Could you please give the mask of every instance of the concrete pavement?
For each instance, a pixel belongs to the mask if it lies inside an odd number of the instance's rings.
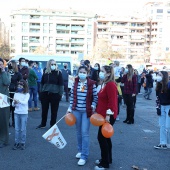
[[[19,150],[14,151],[12,149],[14,142],[14,128],[10,127],[10,145],[4,148],[0,149],[0,170],[93,170],[95,165],[94,162],[96,159],[100,158],[100,152],[98,143],[97,138],[97,134],[98,128],[91,125],[90,132],[90,153],[89,158],[85,166],[81,167],[77,165],[77,160],[75,156],[77,152],[76,143],[76,139],[75,126],[70,127],[65,124],[64,120],[60,121],[58,124],[59,129],[67,142],[67,145],[64,149],[60,150],[43,139],[42,136],[49,128],[50,114],[49,114],[47,126],[45,129],[34,129],[40,124],[41,110],[36,112],[30,112],[29,115],[27,130],[27,137],[26,150],[23,151]],[[170,170],[170,149],[166,150],[157,150],[153,148],[153,146],[159,144],[159,137],[158,116],[156,115],[155,104],[155,95],[153,91],[151,101],[144,99],[142,95],[138,95],[135,113],[135,124],[131,125],[125,124],[122,122],[125,118],[125,110],[121,106],[120,117],[120,121],[116,121],[114,128],[115,132],[112,138],[113,146],[113,163],[110,167],[111,170],[131,170],[133,165],[139,167],[140,170],[144,169],[151,170]],[[61,101],[58,113],[58,120],[64,115],[68,107],[68,103]]]

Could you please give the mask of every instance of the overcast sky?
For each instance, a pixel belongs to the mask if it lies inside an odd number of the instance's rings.
[[[121,15],[126,15],[126,13],[130,13],[135,10],[142,8],[145,2],[150,1],[148,0],[0,0],[0,18],[2,18],[2,20],[8,20],[9,15],[11,10],[17,9],[25,7],[29,8],[33,7],[36,8],[40,7],[41,8],[63,9],[73,8],[74,9],[80,9],[80,10],[84,9],[90,11],[92,11],[98,13],[102,11],[104,13],[108,12],[117,14],[118,13]],[[149,0],[152,1],[154,0]]]

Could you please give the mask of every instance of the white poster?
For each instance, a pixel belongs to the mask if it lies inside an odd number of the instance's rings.
[[[61,133],[57,125],[56,124],[50,128],[42,137],[49,142],[55,145],[57,148],[62,149],[66,146],[67,143]]]
[[[68,88],[72,88],[74,84],[75,79],[74,76],[69,75],[68,86]]]

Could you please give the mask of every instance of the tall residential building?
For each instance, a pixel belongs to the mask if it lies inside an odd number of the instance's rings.
[[[157,32],[156,43],[151,45],[151,59],[153,63],[158,62],[156,61],[161,62],[161,61],[165,62],[166,53],[170,53],[170,14],[170,1],[166,1],[162,2],[149,2],[145,4],[144,8],[144,12],[145,16],[150,22],[151,23],[153,23],[153,21],[157,21]]]
[[[41,47],[45,48],[47,53],[58,54],[79,54],[83,53],[85,55],[89,54],[93,47],[95,39],[94,35],[95,31],[95,15],[83,12],[71,10],[59,10],[55,11],[53,10],[31,9],[20,9],[22,10],[13,11],[11,15],[11,28],[10,35],[11,55],[19,54],[24,53],[32,53],[38,48],[36,47]]]
[[[116,18],[112,16],[108,16],[106,17],[99,17],[97,20],[97,39],[103,39],[101,38],[107,39],[111,44],[114,51],[121,51],[121,52],[126,58],[127,59],[136,59],[147,60],[144,62],[148,62],[147,54],[148,50],[150,44],[154,42],[155,40],[154,38],[156,33],[157,27],[157,22],[152,22],[153,26],[151,30],[151,22],[144,19],[132,17]]]

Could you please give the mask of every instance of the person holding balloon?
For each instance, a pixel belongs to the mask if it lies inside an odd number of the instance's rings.
[[[112,125],[113,125],[115,121],[117,116],[118,106],[118,101],[117,99],[118,95],[116,83],[114,81],[114,71],[111,66],[103,66],[99,74],[99,78],[104,81],[103,82],[101,86],[101,88],[98,94],[98,102],[96,110],[97,113],[102,115],[105,118],[106,122],[109,122],[111,126]],[[107,138],[102,132],[102,126],[99,126],[98,135],[98,141],[100,146],[101,152],[101,159],[95,161],[95,162],[97,166],[95,166],[95,170],[102,170],[106,168],[109,168],[109,164],[113,163],[112,162],[112,145],[111,138]]]
[[[80,66],[78,70],[78,77],[75,78],[75,82],[71,91],[70,102],[69,109],[68,107],[67,113],[71,113],[72,112],[76,119],[77,142],[78,144],[78,152],[75,157],[79,159],[78,164],[78,165],[82,166],[85,165],[88,158],[89,152],[89,135],[90,121],[90,117],[93,113],[96,107],[97,101],[96,82],[88,78],[88,68],[85,66]]]

